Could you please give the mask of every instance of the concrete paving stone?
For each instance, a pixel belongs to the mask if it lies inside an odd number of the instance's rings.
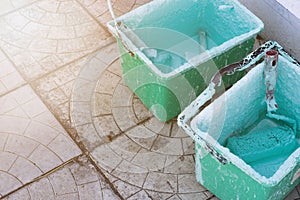
[[[93,124],[91,123],[87,124],[85,124],[81,126],[77,126],[76,128],[77,136],[76,141],[81,142],[85,145],[88,151],[91,151],[98,146],[103,143],[97,132],[94,128]]]
[[[151,149],[153,151],[158,152],[163,154],[174,155],[182,155],[183,153],[182,144],[181,139],[177,138],[172,138],[168,137],[158,136],[156,140],[155,140],[153,145]]]
[[[207,189],[202,186],[201,185],[197,183],[196,178],[194,173],[190,173],[192,174],[179,174],[178,177],[178,187],[179,193],[197,193],[206,191]]]
[[[40,99],[39,98],[35,98],[27,102],[21,106],[22,108],[26,113],[29,118],[33,118],[38,115],[39,115],[44,112],[48,110],[47,109]]]
[[[63,65],[95,50],[105,44],[105,41],[108,37],[106,31],[97,24],[76,1],[70,0],[64,2],[49,0],[42,0],[29,5],[21,9],[6,15],[0,21],[4,31],[0,32],[0,40],[2,41],[0,45],[9,56],[23,75],[29,80],[35,79],[58,68]],[[59,60],[55,62],[42,62],[45,58],[50,56],[57,57]],[[14,46],[14,53],[7,49],[11,46]],[[87,24],[91,27],[92,25],[98,28],[86,29]],[[24,60],[19,59],[23,57],[28,57]],[[84,29],[84,34],[79,31]],[[80,29],[81,24],[83,24],[82,28]],[[16,25],[19,29],[15,29]]]
[[[112,138],[121,133],[121,131],[118,127],[118,126],[115,121],[112,115],[107,115],[105,116],[94,117],[93,119],[93,123],[99,136],[102,137],[108,137],[109,140],[110,140],[109,138]]]
[[[77,189],[75,180],[70,171],[71,170],[67,168],[63,168],[55,173],[49,175],[49,180],[51,181],[53,188],[55,194],[60,195],[68,193],[72,193],[77,192]]]
[[[0,142],[0,150],[3,151],[5,145],[8,138],[8,134],[6,133],[0,133],[0,139],[1,137]]]
[[[15,88],[22,85],[24,82],[22,78],[19,74],[20,73],[15,72],[13,73],[9,73],[11,74],[4,76],[6,77],[1,78],[1,81],[5,88],[5,92],[6,92]],[[4,93],[3,91],[2,93]]]
[[[118,76],[110,72],[106,71],[105,71],[100,78],[97,84],[97,91],[100,93],[109,94],[113,94],[116,88],[117,84],[120,80],[121,78]],[[108,80],[110,81],[107,81]]]
[[[0,164],[0,170],[4,171],[8,171],[16,160],[17,159],[17,155],[14,154],[9,152],[5,152],[1,151],[0,154],[0,159],[2,162]]]
[[[154,132],[159,134],[160,135],[169,137],[171,133],[171,129],[173,125],[173,122],[169,122],[161,123],[157,118],[153,116],[143,124],[146,128]]]
[[[49,32],[51,27],[47,26],[49,25],[44,25],[37,22],[31,21],[30,22],[26,24],[26,25],[22,30],[24,33],[29,34],[33,36],[42,38],[46,38]],[[17,16],[21,16],[23,15],[19,15]],[[17,15],[16,13],[15,15]]]
[[[108,94],[95,93],[94,97],[95,99],[93,100],[94,104],[93,106],[99,109],[92,109],[94,118],[95,116],[111,114],[112,112],[111,108],[112,106],[112,96]]]
[[[105,170],[109,172],[113,171],[121,162],[122,160],[122,158],[117,154],[107,145],[103,144],[94,149],[92,153],[91,151],[91,156],[92,156],[94,160],[96,160],[101,167]]]
[[[19,156],[11,167],[8,172],[13,175],[24,184],[29,182],[33,180],[33,178],[35,178],[41,175],[42,174],[42,170],[36,165],[28,159]],[[1,180],[2,183],[1,184],[2,186],[4,180]],[[11,191],[6,191],[9,192]]]
[[[128,172],[124,169],[119,170],[118,168],[112,172],[112,174],[117,180],[119,179],[126,183],[127,183],[134,186],[142,188],[144,183],[147,176],[147,173],[143,173],[135,172],[132,173]],[[109,180],[115,180],[113,179],[109,178],[111,179]],[[126,191],[122,191],[120,192],[124,192]],[[129,169],[128,171],[130,171]]]
[[[137,126],[131,129],[126,132],[126,135],[135,142],[142,147],[149,150],[153,147],[154,143],[158,137],[154,132],[150,131],[143,126],[139,125],[141,126]]]
[[[124,160],[118,165],[119,166],[115,169],[114,173],[116,172],[120,173],[137,174],[146,174],[148,173],[148,169],[144,168],[141,166],[135,164],[130,161]]]
[[[21,117],[19,116],[9,116],[3,115],[5,116],[0,116],[1,123],[0,124],[0,128],[1,132],[13,134],[19,135],[23,133],[28,125],[29,125],[30,121],[30,119]],[[18,124],[18,126],[15,125]],[[12,140],[12,138],[9,139]]]
[[[74,85],[75,80],[80,72],[81,66],[87,61],[84,59],[81,61],[79,61],[66,66],[44,77],[39,79],[33,83],[33,86],[37,92],[41,97],[45,103],[49,106],[54,113],[61,121],[65,121],[70,120],[70,111],[69,104]]]
[[[163,171],[163,168],[167,158],[167,156],[162,154],[157,153],[142,149],[134,158],[131,162],[141,167],[149,170],[150,171]]]
[[[58,105],[57,104],[56,110],[54,107],[50,107],[52,112],[53,109],[55,111],[53,111],[55,115],[55,116],[59,116],[59,119],[60,121],[64,126],[65,127],[69,130],[71,127],[72,129],[70,117],[70,113],[69,102],[65,102],[65,103]]]
[[[138,120],[139,121],[143,121],[152,117],[153,115],[146,107],[141,101],[141,100],[137,98],[133,98],[133,105],[132,105],[135,115]]]
[[[69,82],[64,84],[63,88],[62,86],[61,88],[65,95],[68,96],[71,92],[72,94],[73,88],[73,83],[75,82],[71,81]]]
[[[65,131],[42,102],[39,99],[34,93],[32,89],[27,85],[16,90],[0,98],[0,102],[15,102],[8,107],[8,111],[3,110],[0,114],[1,123],[0,130],[1,141],[6,141],[0,144],[1,148],[0,149],[1,155],[7,155],[0,157],[0,163],[4,162],[9,165],[1,166],[7,170],[5,172],[9,173],[20,180],[22,184],[21,185],[28,183],[42,174],[51,170],[66,161],[82,153]],[[11,191],[7,191],[0,193],[4,195]],[[2,183],[5,179],[0,179],[0,186]],[[15,162],[7,161],[5,159],[11,159]]]
[[[111,183],[116,182],[118,179],[119,181],[119,179],[111,174],[104,170],[102,170],[102,172],[104,175],[104,176],[108,178]]]
[[[61,164],[61,161],[57,155],[49,149],[42,145],[39,145],[29,157],[28,159],[34,163],[44,172],[46,172],[52,169]]]
[[[156,192],[147,190],[145,191],[149,194],[150,198],[154,200],[157,199],[165,200],[171,197],[172,196],[174,195],[172,193],[168,193]]]
[[[182,139],[184,154],[187,155],[193,155],[195,152],[194,147],[194,143],[192,139],[190,138],[184,138]]]
[[[81,150],[75,145],[71,138],[64,134],[60,134],[47,146],[54,152],[59,156],[61,160],[65,162],[66,161],[76,156],[81,154]]]
[[[133,97],[133,93],[132,92],[128,87],[118,84],[118,85],[115,90],[113,95],[112,102],[112,107],[122,107],[131,106]]]
[[[118,107],[116,108],[112,108],[112,110],[113,116],[119,128],[123,131],[125,131],[136,126],[138,122],[133,111],[132,107]]]
[[[122,13],[126,13],[130,11],[133,7],[135,3],[135,0],[129,0],[125,2],[126,1],[117,0],[116,1],[113,5],[113,8],[118,10],[122,12]]]
[[[196,199],[194,200],[198,199],[202,199],[203,200],[208,199],[206,195],[203,193],[190,193],[188,194],[178,194],[179,198],[182,200],[189,200]]]
[[[22,182],[17,178],[11,174],[7,172],[1,171],[0,172],[0,181],[4,183],[0,184],[0,195],[2,196],[16,189],[21,186],[22,186]]]
[[[86,8],[87,8],[90,13],[95,17],[99,17],[104,14],[104,13],[108,11],[108,9],[107,2],[104,0],[92,0],[94,1],[88,0],[79,0],[80,3]],[[111,2],[113,3],[117,0],[113,0]]]
[[[81,79],[82,84],[81,82],[80,87],[79,85],[75,85],[74,87],[74,91],[77,90],[81,91],[80,93],[76,95],[76,98],[73,98],[73,101],[91,101],[92,96],[93,96],[95,85],[97,83],[93,82],[92,82]]]
[[[132,196],[137,193],[142,189],[139,187],[134,186],[120,180],[119,180],[115,182],[114,183],[115,188],[120,192],[120,193],[123,198],[126,199],[131,196]]]
[[[26,26],[26,25],[31,21],[24,16],[20,15],[18,15],[15,11],[14,13],[6,15],[4,18],[4,20],[8,23],[6,24],[10,24],[14,29],[19,30],[20,30]]]
[[[25,111],[20,107],[16,107],[11,110],[5,113],[6,116],[9,117],[17,117],[25,119],[28,117]]]
[[[110,147],[119,155],[124,159],[129,160],[130,160],[140,151],[141,147],[135,143],[126,136],[124,135],[120,135],[122,136],[118,136],[115,140],[114,138],[110,144]]]
[[[37,98],[36,94],[34,92],[30,86],[26,85],[26,86],[19,88],[16,90],[12,92],[7,95],[5,95],[9,97],[10,98],[14,98],[9,100],[12,100],[14,99],[18,104],[22,104],[26,103],[31,100]]]
[[[15,106],[16,108],[18,104],[16,100],[11,98],[10,96],[5,96],[1,98],[0,97],[0,102],[2,106],[0,108],[0,113],[2,114],[10,111],[14,109],[15,109]]]
[[[34,150],[39,144],[38,142],[31,139],[23,136],[21,135],[16,135],[10,134],[6,142],[5,146],[4,151],[11,152],[17,155],[28,157]]]
[[[15,192],[4,198],[2,199],[9,200],[21,200],[19,199],[26,200],[30,200],[30,195],[28,191],[29,190],[20,190],[16,192]]]
[[[155,191],[166,192],[173,193],[177,193],[177,175],[160,173],[156,172],[150,172],[147,177],[143,188]]]
[[[194,165],[195,165],[194,161],[193,156],[189,155],[191,156],[168,156],[165,164],[164,171],[165,173],[182,174],[189,173],[193,173],[194,171]]]
[[[106,64],[107,66],[114,62],[120,58],[120,55],[118,46],[116,42],[114,42],[109,45],[105,47],[98,51],[98,55],[97,53],[96,58],[97,58]]]
[[[182,200],[176,195],[171,196],[173,197],[168,198],[168,200]]]
[[[37,122],[31,122],[27,128],[24,134],[26,136],[32,139],[34,139],[38,141],[42,144],[46,146],[57,136],[57,133],[53,132],[53,128],[44,124]]]
[[[31,3],[37,0],[21,0],[23,1],[17,0],[2,0],[0,6],[1,10],[0,8],[0,15],[2,15],[16,9]]]
[[[136,0],[135,4],[138,5],[143,5],[152,1],[153,0]]]
[[[12,200],[26,199],[30,200],[41,199],[64,199],[68,200],[83,199],[100,199],[102,200],[119,199],[114,193],[110,187],[105,183],[103,178],[94,168],[88,167],[92,164],[85,158],[83,158],[83,162],[81,161],[79,162],[75,161],[68,164],[35,182],[31,183],[28,185],[5,197],[5,200]]]
[[[14,89],[20,86],[25,83],[25,82],[13,65],[6,57],[2,51],[0,51],[0,69],[1,67],[0,76],[0,95],[2,95],[8,92],[9,91]]]
[[[107,4],[105,0],[97,0],[93,1],[85,0],[80,0],[83,6],[87,8],[90,13],[100,21],[104,26],[107,22],[112,20],[110,12],[109,13]],[[150,1],[151,0],[130,0],[125,2],[121,0],[111,0],[115,16],[117,17],[122,15],[132,10],[133,9],[138,7]]]
[[[90,108],[91,106],[89,101],[76,101],[75,103],[74,101],[72,105],[75,110],[76,107],[76,111],[79,113],[89,114],[89,118],[91,114]]]
[[[121,77],[122,77],[122,70],[120,66],[121,66],[121,62],[120,60],[122,59],[118,59],[114,61],[108,68],[109,71]]]
[[[6,92],[6,89],[4,85],[2,84],[4,83],[0,83],[0,93],[3,94]]]
[[[100,185],[99,181],[95,181],[97,182],[91,182],[84,185],[80,185],[78,188],[80,197],[83,199],[89,199],[102,200],[102,191],[97,189],[101,188],[100,187]]]
[[[73,117],[72,126],[76,127],[79,126],[83,126],[81,125],[92,123],[90,115],[91,115],[91,113],[85,112],[78,112],[80,111],[76,112],[76,115],[74,111],[74,114],[71,116]],[[65,111],[68,112],[69,112],[69,110]],[[65,108],[67,108],[66,106]]]
[[[90,81],[90,82],[94,82],[99,80],[106,67],[107,67],[105,63],[104,63],[93,55],[94,56],[90,57],[84,65],[86,65],[83,67],[82,65],[82,71],[81,69],[79,76],[78,74],[78,78]],[[93,89],[95,89],[94,87]],[[98,92],[97,90],[96,92]],[[97,56],[97,53],[96,54]]]
[[[74,167],[70,168],[72,174],[75,180],[77,185],[83,185],[87,183],[90,183],[99,181],[99,178],[97,173],[95,169],[89,166],[92,164],[87,165],[81,164],[80,163]]]
[[[299,183],[296,187],[297,190],[300,194],[300,185]]]
[[[151,200],[151,199],[147,193],[143,190],[139,192],[128,198],[128,200],[141,200],[139,199],[147,200]]]
[[[80,199],[79,195],[76,193],[72,193],[70,194],[66,194],[57,196],[55,199],[56,200],[71,200]]]
[[[291,191],[287,197],[285,198],[286,200],[289,199],[295,199],[299,198],[299,193],[296,188],[295,189]]]
[[[171,133],[171,137],[176,137],[185,138],[189,138],[189,136],[185,133],[183,129],[178,127],[177,122],[177,120],[173,121],[172,131]]]
[[[204,191],[206,192],[202,192],[208,197],[206,198],[211,199],[215,197],[214,194],[213,194],[209,191]]]
[[[108,200],[120,200],[120,198],[110,189],[103,188],[102,190],[103,192],[103,199]]]

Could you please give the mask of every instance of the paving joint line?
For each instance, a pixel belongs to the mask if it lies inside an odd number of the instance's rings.
[[[64,167],[69,164],[73,162],[76,162],[76,159],[84,155],[85,154],[81,154],[59,165],[43,174],[24,184],[18,188],[13,190],[6,194],[1,197],[0,198],[1,199],[3,199],[16,192],[28,186],[33,183],[42,179],[56,172]]]
[[[14,12],[16,12],[16,11],[24,8],[30,6],[39,1],[42,1],[40,0],[36,0],[32,2],[19,7],[15,7],[11,10],[0,15],[0,19],[1,18]]]
[[[14,88],[7,91],[2,94],[0,94],[0,98],[1,98],[9,94],[10,93],[11,93],[27,85],[27,82],[23,83],[21,85],[14,87]]]
[[[95,150],[97,148],[101,146],[112,142],[118,138],[125,134],[126,136],[126,132],[127,132],[137,127],[142,124],[151,119],[151,117],[147,117],[149,118],[146,118],[140,121],[134,125],[128,128],[123,131],[119,130],[121,131],[117,134],[115,135],[109,135],[100,137],[101,140],[102,138],[102,141],[98,143],[99,144],[95,146],[95,147],[90,150],[91,152]]]
[[[95,168],[99,174],[101,174],[105,181],[110,187],[113,191],[121,200],[125,200],[125,198],[123,198],[123,197],[116,188],[115,186],[103,172],[101,168],[97,165],[97,161],[94,161],[93,157],[88,153],[87,156],[88,159]]]
[[[109,32],[107,27],[105,26],[100,22],[98,20],[96,17],[91,14],[93,13],[89,13],[91,12],[78,0],[76,0],[76,1],[85,12],[96,22],[99,26],[100,27],[107,33],[111,35],[111,33]]]

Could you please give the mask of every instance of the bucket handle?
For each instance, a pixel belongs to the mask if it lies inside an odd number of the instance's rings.
[[[133,57],[136,55],[127,47],[127,46],[124,42],[122,38],[122,33],[119,28],[120,26],[116,19],[113,9],[112,5],[111,0],[107,0],[107,2],[108,8],[114,23],[114,25],[116,32],[117,37],[120,38],[120,41],[128,53]]]
[[[177,119],[178,126],[184,129],[184,130],[194,141],[198,143],[217,159],[221,163],[224,165],[228,163],[228,159],[224,157],[225,156],[214,148],[214,145],[210,144],[206,141],[193,130],[188,124],[192,117],[193,117],[198,113],[200,108],[207,102],[211,100],[216,91],[216,88],[220,86],[222,81],[222,76],[227,75],[231,75],[238,71],[242,71],[250,67],[258,62],[264,56],[266,52],[272,49],[276,49],[279,53],[293,63],[299,65],[299,63],[286,52],[277,42],[273,41],[268,41],[262,45],[257,49],[251,53],[242,60],[238,62],[228,65],[220,69],[212,78],[208,86],[189,106],[184,109],[182,113],[180,113]]]

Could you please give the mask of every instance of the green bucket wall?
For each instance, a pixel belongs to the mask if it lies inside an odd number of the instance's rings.
[[[226,65],[240,60],[252,50],[256,36],[263,28],[263,23],[237,1],[227,0],[188,0],[184,1],[178,0],[155,0],[117,19],[120,24],[120,35],[116,32],[113,22],[108,23],[109,30],[117,37],[121,54],[122,62],[122,70],[124,81],[154,115],[161,121],[167,121],[175,117],[201,93],[206,87],[212,76],[220,68]],[[166,52],[170,54],[174,61],[174,55],[181,59],[180,62],[159,63],[147,53],[147,49]],[[242,77],[242,73],[229,77],[224,80],[224,87],[230,86]],[[206,31],[207,45],[206,50],[202,49],[199,34],[200,29]],[[134,55],[128,53],[129,49]]]
[[[254,170],[251,166],[247,164],[240,158],[230,152],[229,149],[225,148],[227,140],[233,133],[242,132],[258,120],[260,120],[261,113],[266,113],[265,96],[265,88],[263,76],[263,64],[259,64],[240,80],[236,84],[203,110],[192,120],[191,125],[192,129],[202,138],[210,144],[213,144],[216,151],[228,159],[227,164],[221,164],[207,149],[205,145],[196,143],[196,175],[198,182],[203,185],[221,199],[249,199],[270,200],[283,199],[300,181],[300,149],[299,147],[288,155],[286,159],[280,165],[277,171],[270,177],[266,177],[259,171]],[[292,63],[287,59],[280,55],[278,65],[278,80],[275,95],[279,108],[277,112],[281,114],[296,120],[298,129],[296,136],[299,144],[300,110],[300,101],[299,97],[300,79],[300,66]],[[267,169],[270,164],[269,159],[261,161]],[[255,152],[255,149],[248,150]]]

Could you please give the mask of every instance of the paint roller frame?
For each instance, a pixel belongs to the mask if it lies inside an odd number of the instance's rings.
[[[247,134],[240,136],[235,136],[228,138],[226,147],[234,154],[243,159],[247,163],[251,163],[256,162],[260,160],[266,159],[280,154],[288,154],[297,149],[296,128],[296,120],[295,120],[283,115],[277,114],[276,113],[278,106],[275,99],[275,94],[277,78],[278,56],[279,54],[277,50],[271,49],[265,53],[264,68],[264,79],[266,90],[266,94],[265,99],[267,107],[267,112],[266,117],[270,119],[283,122],[283,125],[280,125],[275,128],[271,128],[268,130],[264,130],[256,131],[255,133]],[[251,147],[256,150],[250,152],[245,147]],[[261,139],[260,141],[257,141],[257,137]]]

